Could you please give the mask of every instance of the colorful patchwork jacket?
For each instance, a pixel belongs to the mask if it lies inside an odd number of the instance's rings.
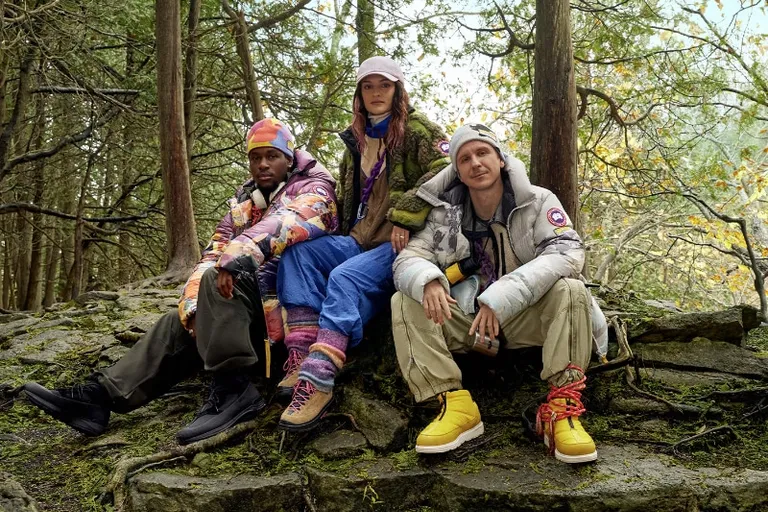
[[[448,155],[448,140],[442,128],[428,120],[424,115],[414,110],[410,110],[403,145],[396,151],[387,151],[387,168],[391,207],[387,218],[394,224],[412,231],[421,229],[431,208],[426,202],[415,195],[424,175],[431,177],[450,162]],[[354,225],[361,196],[360,169],[361,159],[356,140],[350,128],[339,134],[347,148],[340,163],[339,205],[342,233],[347,235]]]
[[[295,153],[295,164],[285,184],[266,208],[261,209],[254,205],[252,194],[256,188],[254,181],[249,179],[228,202],[230,210],[218,225],[211,240],[184,287],[179,305],[179,313],[182,324],[187,328],[187,323],[195,312],[201,277],[207,269],[214,266],[228,270],[236,277],[241,273],[253,273],[257,272],[269,337],[273,341],[283,340],[282,310],[276,298],[276,280],[279,257],[286,248],[297,243],[336,232],[338,228],[338,222],[334,180],[330,173],[307,152],[298,149]]]

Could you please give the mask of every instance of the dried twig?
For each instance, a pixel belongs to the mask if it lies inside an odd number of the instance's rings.
[[[677,449],[679,447],[682,445],[698,439],[718,433],[723,432],[729,432],[733,435],[737,435],[735,431],[730,425],[724,425],[722,426],[716,427],[694,435],[683,439],[672,445],[670,448],[673,453],[678,454]]]
[[[355,430],[361,433],[363,433],[356,421],[353,415],[346,413],[329,413],[331,414],[326,414],[325,419],[344,418],[348,420],[353,428]]]
[[[317,512],[317,509],[314,504],[314,501],[308,489],[304,487],[303,493],[303,497],[309,511],[312,512]]]
[[[186,457],[182,456],[178,456],[171,459],[164,460],[144,465],[133,471],[128,474],[126,478],[130,478],[146,470],[151,468],[173,463],[183,460],[186,460]]]

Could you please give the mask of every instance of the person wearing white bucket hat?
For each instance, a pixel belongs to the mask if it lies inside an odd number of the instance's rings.
[[[425,174],[440,171],[448,162],[448,142],[443,130],[411,107],[404,84],[405,77],[399,65],[389,57],[377,56],[365,60],[357,70],[352,125],[339,135],[346,146],[339,173],[339,187],[341,236],[325,236],[303,249],[291,248],[283,256],[278,277],[279,300],[286,307],[288,331],[285,340],[289,353],[285,377],[278,385],[278,395],[292,400],[279,421],[280,428],[291,431],[313,429],[331,404],[335,377],[345,361],[348,346],[356,346],[362,339],[364,326],[378,311],[385,310],[393,292],[392,265],[395,256],[408,242],[411,232],[422,228],[430,206],[415,196],[418,182]]]

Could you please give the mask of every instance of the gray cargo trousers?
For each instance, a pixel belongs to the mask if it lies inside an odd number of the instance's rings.
[[[202,369],[213,371],[232,370],[250,367],[260,360],[266,329],[258,283],[254,276],[245,275],[235,281],[232,300],[222,297],[216,287],[218,269],[212,268],[205,272],[201,280],[195,317],[196,339],[182,325],[177,311],[172,311],[163,316],[121,359],[111,366],[96,371],[94,377],[106,389],[112,400],[111,410],[122,413],[136,409],[168,391],[173,385],[193,376]]]

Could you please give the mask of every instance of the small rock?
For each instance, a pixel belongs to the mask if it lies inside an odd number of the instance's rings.
[[[5,324],[30,317],[28,314],[15,312],[16,313],[0,314],[0,324]]]
[[[100,361],[109,364],[114,364],[130,351],[130,348],[120,345],[115,345],[104,350],[100,352],[99,359]]]
[[[35,363],[54,364],[57,356],[74,348],[85,346],[83,335],[78,331],[67,331],[54,329],[34,334],[26,334],[13,338],[9,348],[0,352],[0,361],[19,357],[22,362]]]
[[[136,296],[121,295],[116,301],[117,306],[122,310],[135,311],[139,310],[145,307],[147,302],[146,297]]]
[[[339,430],[315,440],[308,446],[322,457],[326,459],[335,459],[349,457],[353,457],[361,453],[367,446],[367,442],[365,437],[362,433],[346,430]]]
[[[120,296],[120,294],[116,292],[104,291],[99,291],[95,290],[81,294],[75,298],[75,302],[80,305],[83,305],[90,302],[95,302],[104,300],[107,301],[113,301],[117,300]]]
[[[40,318],[28,317],[24,317],[0,326],[0,341],[25,333],[32,326],[40,322]]]
[[[101,303],[97,303],[95,304],[87,304],[85,308],[81,308],[63,311],[58,314],[63,317],[74,318],[84,316],[89,316],[104,313],[108,310],[105,305]]]
[[[36,503],[24,490],[20,484],[11,478],[11,475],[4,473],[0,473],[0,511],[5,512],[37,512],[38,510]]]
[[[352,387],[347,387],[344,391],[344,400],[341,407],[342,411],[350,414],[354,417],[359,428],[373,447],[380,450],[399,451],[405,444],[407,440],[407,431],[408,421],[399,410],[381,401],[367,398],[358,390]]]
[[[665,300],[647,299],[649,300],[643,300],[643,303],[649,306],[660,309],[677,313],[683,312],[673,301]]]
[[[663,368],[641,368],[640,373],[642,378],[663,384],[674,388],[685,387],[695,387],[699,386],[708,387],[712,387],[724,385],[743,386],[749,383],[749,379],[725,373],[713,372],[685,371],[675,370]]]

